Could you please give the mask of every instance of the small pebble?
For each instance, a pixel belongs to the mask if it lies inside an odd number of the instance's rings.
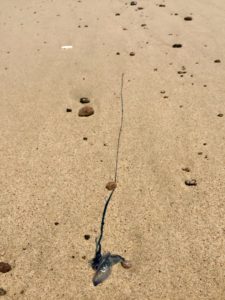
[[[167,5],[161,4],[159,4],[159,7],[165,7]]]
[[[80,103],[85,104],[86,103],[90,103],[90,101],[87,97],[84,97],[80,98]]]
[[[192,21],[192,17],[188,16],[183,18],[185,19],[183,20],[188,21]]]
[[[0,288],[0,296],[3,296],[7,294],[6,290],[5,290],[2,288]]]
[[[94,114],[94,109],[90,106],[85,106],[83,107],[79,110],[78,115],[81,117],[86,117],[90,116]]]
[[[186,172],[190,172],[190,168],[186,167],[181,169]]]
[[[114,190],[117,186],[116,182],[112,181],[113,182],[108,182],[106,185],[106,189],[108,189],[110,191]]]
[[[125,260],[121,262],[122,267],[126,269],[128,269],[132,267],[132,265],[130,261],[129,260]]]
[[[89,234],[85,234],[84,236],[85,240],[89,240],[90,239],[90,235]]]
[[[192,179],[188,180],[185,180],[185,184],[188,186],[196,186],[197,184],[197,183],[196,179]]]
[[[214,63],[221,63],[221,60],[220,59],[216,59],[215,61],[214,59]]]
[[[132,6],[137,5],[137,1],[131,1],[130,4]]]
[[[182,48],[182,44],[173,44],[173,46],[171,47],[176,48]]]
[[[87,137],[83,137],[83,140],[87,141],[89,139]]]
[[[0,273],[6,273],[10,271],[11,271],[12,268],[10,264],[4,262],[0,262]]]
[[[224,114],[220,113],[216,116],[221,117],[223,117],[223,115]]]
[[[135,53],[134,52],[130,52],[130,56],[135,56]]]
[[[67,112],[72,112],[72,109],[71,108],[67,108],[66,111]]]

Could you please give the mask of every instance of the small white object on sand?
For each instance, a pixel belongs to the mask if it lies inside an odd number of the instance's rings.
[[[72,49],[74,47],[71,45],[64,45],[66,46],[61,46],[61,49]]]

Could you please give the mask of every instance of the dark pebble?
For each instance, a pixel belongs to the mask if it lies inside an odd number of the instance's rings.
[[[72,109],[71,108],[67,108],[66,111],[67,112],[72,112]]]
[[[57,226],[58,224],[59,226],[59,222],[58,222],[53,223]]]
[[[117,186],[116,182],[112,181],[113,182],[108,182],[106,185],[106,189],[108,189],[110,191],[114,190]]]
[[[90,235],[89,234],[85,234],[84,236],[85,240],[89,240],[90,239]]]
[[[138,7],[138,10],[143,10],[145,8],[141,7]]]
[[[134,52],[130,52],[129,56],[130,55],[131,56],[135,56],[135,53]]]
[[[1,273],[5,273],[9,272],[12,268],[10,264],[4,262],[0,262],[0,271]]]
[[[190,172],[190,168],[186,167],[181,169],[186,172]]]
[[[159,7],[165,7],[167,5],[161,4],[159,4]]]
[[[87,141],[89,139],[87,137],[83,137],[83,140]]]
[[[221,117],[223,117],[223,115],[224,114],[220,113],[216,116]]]
[[[182,48],[182,44],[175,44],[171,47],[176,48]]]
[[[192,17],[188,16],[183,18],[185,19],[183,20],[188,21],[192,21]]]
[[[185,180],[185,184],[188,186],[196,186],[197,184],[197,183],[196,179],[192,179],[188,180]]]
[[[83,107],[79,110],[78,115],[81,117],[86,117],[90,116],[94,114],[94,109],[92,107],[88,106],[85,106]]]
[[[131,1],[130,4],[132,6],[137,5],[137,1]]]
[[[0,296],[3,296],[7,294],[6,290],[5,290],[2,288],[0,288]]]
[[[85,104],[86,103],[90,103],[90,101],[87,97],[84,97],[80,98],[80,103]]]
[[[120,55],[120,52],[117,52],[116,55]]]
[[[221,63],[221,60],[220,59],[216,59],[215,61],[214,59],[214,63]]]
[[[120,13],[116,13],[115,16],[120,16]]]

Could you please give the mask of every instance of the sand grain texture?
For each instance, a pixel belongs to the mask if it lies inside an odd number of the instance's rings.
[[[130,1],[90,0],[72,1],[2,0],[0,18],[0,126],[1,130],[0,141],[0,260],[12,265],[12,271],[0,275],[1,286],[7,293],[2,299],[54,300],[91,299],[116,299],[225,300],[224,282],[225,278],[225,201],[225,168],[225,117],[217,114],[225,114],[224,100],[225,96],[225,47],[224,0],[195,0],[184,1],[176,0],[157,2],[146,0],[137,1],[137,5],[130,5]],[[113,179],[120,117],[120,77],[125,72],[124,90],[125,112],[120,155],[118,185],[107,213],[103,249],[121,255],[132,262],[132,269],[126,270],[118,265],[113,268],[113,273],[103,285],[94,288],[91,281],[93,273],[87,262],[94,254],[96,237],[99,232],[100,220],[106,195],[105,183]],[[79,102],[81,97],[89,97],[96,113],[89,118],[79,118],[77,113],[81,106]],[[192,187],[186,186],[184,181],[194,177],[199,185]],[[60,49],[65,45],[73,45],[72,49]],[[182,44],[182,48],[172,48],[173,44]],[[185,16],[193,17],[192,21],[186,22]],[[191,172],[184,172],[181,168],[188,168]],[[65,112],[67,107],[73,110],[69,113]],[[90,235],[90,239],[85,239],[84,235]]]

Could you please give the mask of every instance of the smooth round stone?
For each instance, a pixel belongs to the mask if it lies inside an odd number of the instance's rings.
[[[85,106],[83,107],[79,110],[78,115],[81,117],[86,117],[90,116],[94,114],[94,109],[90,106]]]

